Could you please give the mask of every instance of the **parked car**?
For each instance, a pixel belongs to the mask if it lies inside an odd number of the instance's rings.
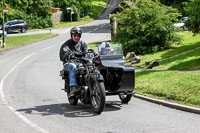
[[[25,33],[29,28],[27,23],[23,20],[12,20],[5,23],[5,31],[7,31],[7,33],[12,32],[20,32]],[[2,26],[0,26],[0,30],[2,30]]]
[[[176,28],[180,28],[184,30],[188,30],[189,29],[185,26],[185,22],[190,18],[186,17],[182,17],[180,20],[180,22],[174,24],[174,25]]]
[[[0,31],[0,37],[4,36],[3,35],[3,31],[1,29]],[[4,32],[5,38],[7,36],[7,32],[5,30]]]

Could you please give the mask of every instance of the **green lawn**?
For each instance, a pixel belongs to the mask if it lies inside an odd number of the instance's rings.
[[[178,56],[173,58],[162,61],[158,64],[160,64],[159,66],[154,68],[155,69],[161,69],[178,70],[200,70],[200,48],[198,48],[191,52],[181,55]]]
[[[70,22],[61,22],[53,26],[53,28],[65,28],[73,26],[75,26],[87,23],[93,20],[91,17],[87,16],[83,18],[80,18],[80,19],[79,23],[78,21]]]
[[[6,37],[6,44],[5,48],[0,48],[0,51],[7,49],[14,48],[14,47],[23,46],[23,45],[35,42],[41,40],[54,36],[56,36],[56,34],[48,33],[46,34],[38,34],[30,35],[18,36],[10,37]]]
[[[94,50],[96,48],[96,44],[92,43],[94,44],[88,44],[88,47]]]
[[[108,2],[110,1],[108,0],[93,0],[92,3],[93,7],[92,11],[90,15],[92,18],[95,18],[101,14],[106,7]]]
[[[200,37],[199,35],[194,37],[193,38],[193,34],[190,32],[184,31],[186,32],[181,32],[177,33],[183,38],[183,40],[182,44],[178,45],[172,45],[170,49],[155,53],[151,54],[142,55],[142,59],[141,63],[137,64],[136,65],[136,66],[145,67],[145,62],[155,61],[157,60],[164,59],[168,57],[174,56],[175,55],[180,54],[185,51],[193,49],[197,47],[200,47]]]
[[[138,71],[140,72],[136,72],[136,76],[135,91],[136,93],[149,96],[172,101],[189,105],[200,107],[200,72],[196,72],[170,71]]]
[[[200,47],[200,35],[193,37],[191,32],[181,32],[177,34],[182,35],[183,41],[182,45],[176,46],[171,47],[171,49],[166,50],[152,54],[142,55],[143,61],[137,66],[144,66],[145,61],[154,61],[160,59],[167,59],[160,62],[158,67],[152,69],[166,69],[169,71],[136,71],[136,76],[135,91],[136,93],[149,96],[184,104],[193,106],[200,107],[200,71],[187,71],[190,70],[200,70],[200,48],[196,49],[194,48]],[[193,51],[181,55],[184,51],[192,50],[193,48]],[[180,53],[180,55],[173,58],[167,58],[175,55]]]

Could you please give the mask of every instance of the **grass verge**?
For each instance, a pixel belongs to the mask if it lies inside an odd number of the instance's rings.
[[[96,48],[96,44],[92,43],[87,45],[89,46],[88,47],[94,50]]]
[[[175,57],[159,62],[159,66],[154,68],[156,69],[160,69],[177,70],[200,70],[200,48],[196,49],[193,50],[193,51],[180,55],[176,57]]]
[[[182,45],[178,46],[174,46],[167,50],[151,54],[143,55],[142,57],[143,62],[138,65],[141,66],[147,61],[154,61],[160,59],[167,59],[159,62],[159,67],[155,67],[155,69],[166,69],[170,71],[136,71],[135,90],[136,93],[152,97],[171,101],[196,107],[200,107],[200,71],[186,71],[189,70],[200,70],[200,48],[196,48],[200,46],[200,40],[199,36],[192,37],[192,33],[188,32],[181,32],[177,34],[180,34],[184,40]],[[187,53],[181,54],[182,53],[189,50],[194,50]],[[179,54],[178,56],[171,58],[167,58],[175,55]]]
[[[48,33],[46,34],[41,34],[27,35],[21,36],[7,37],[6,40],[6,47],[4,48],[0,48],[0,51],[16,47],[25,45],[26,44],[32,43],[37,41],[45,39],[56,35],[57,34]]]
[[[155,53],[142,55],[142,61],[138,64],[134,65],[140,67],[145,67],[145,62],[147,62],[159,60],[167,58],[175,55],[180,54],[186,51],[193,49],[197,47],[200,47],[200,40],[199,36],[197,36],[193,37],[193,34],[190,32],[184,31],[186,32],[181,32],[177,33],[183,38],[183,41],[181,45],[172,45],[169,49]]]
[[[136,74],[136,82],[135,91],[136,93],[148,96],[162,99],[177,102],[179,103],[197,107],[200,107],[200,72],[191,72],[171,71],[137,71]]]

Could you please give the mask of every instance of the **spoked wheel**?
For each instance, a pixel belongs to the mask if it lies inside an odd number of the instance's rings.
[[[104,83],[102,82],[96,81],[98,80],[93,80],[92,82],[91,89],[92,87],[91,102],[92,108],[95,113],[102,114],[100,113],[104,110],[105,104],[105,90]]]
[[[131,100],[132,96],[132,94],[119,94],[119,97],[122,103],[126,103],[126,104]]]

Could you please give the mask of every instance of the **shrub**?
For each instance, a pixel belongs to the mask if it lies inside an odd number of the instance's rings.
[[[75,14],[71,17],[73,17],[73,21],[79,21],[80,19],[80,17],[84,17],[84,16],[88,15],[92,8],[92,0],[53,0],[53,6],[55,7],[59,7],[63,10],[62,11],[66,13],[66,20],[71,21],[70,11],[68,11],[67,12],[66,7],[72,7],[74,11]]]
[[[176,31],[173,25],[173,23],[178,20],[176,18],[180,15],[177,10],[167,6],[163,5],[159,2],[158,1],[154,2],[151,0],[138,0],[135,2],[128,5],[132,8],[128,8],[124,9],[121,13],[118,13],[111,18],[117,17],[118,22],[119,24],[117,34],[113,37],[113,41],[117,42],[122,44],[125,55],[128,52],[133,51],[137,54],[141,54],[159,51],[165,49],[175,42],[179,42],[179,38],[176,36],[175,31]]]

